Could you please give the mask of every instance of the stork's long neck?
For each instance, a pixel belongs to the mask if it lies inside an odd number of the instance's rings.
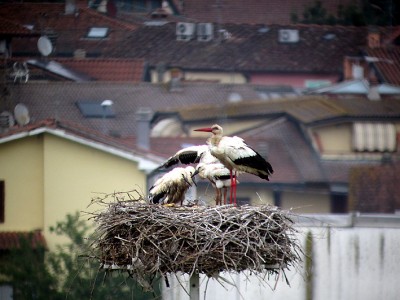
[[[215,134],[213,133],[211,137],[208,140],[209,144],[213,146],[218,146],[219,143],[222,137],[222,135],[220,134]]]

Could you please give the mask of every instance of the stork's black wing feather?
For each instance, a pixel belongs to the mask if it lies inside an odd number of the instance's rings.
[[[160,203],[160,200],[164,198],[167,193],[168,192],[161,192],[161,193],[153,195],[153,197],[151,199],[152,203],[156,204]]]
[[[263,158],[260,154],[253,149],[256,155],[252,156],[239,158],[234,161],[235,164],[249,167],[267,172],[268,174],[272,174],[273,173],[273,169],[270,163]]]
[[[197,163],[199,160],[201,156],[200,156],[198,151],[185,151],[177,155],[170,157],[161,167],[160,165],[160,169],[168,168],[175,165],[180,163],[183,164],[188,164]]]
[[[227,175],[214,176],[215,179],[220,180],[229,180],[231,178],[229,173],[228,175],[227,173]],[[234,178],[236,177],[234,176],[232,177]]]

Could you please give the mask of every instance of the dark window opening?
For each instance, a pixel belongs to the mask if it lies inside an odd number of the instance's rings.
[[[345,194],[332,194],[331,197],[331,212],[334,213],[347,213],[348,211],[348,206],[347,195]]]
[[[4,223],[5,221],[5,185],[4,181],[0,181],[0,223]]]
[[[102,106],[101,104],[102,102],[79,101],[78,101],[76,104],[78,107],[83,116],[87,118],[113,118],[115,117],[115,113],[111,105],[107,106]]]

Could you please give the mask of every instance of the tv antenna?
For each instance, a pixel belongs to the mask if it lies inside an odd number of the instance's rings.
[[[21,63],[19,62],[15,62],[13,65],[13,70],[10,75],[12,77],[14,77],[14,83],[16,83],[18,79],[20,83],[25,77],[24,81],[25,83],[28,82],[29,78],[29,70],[26,62]]]

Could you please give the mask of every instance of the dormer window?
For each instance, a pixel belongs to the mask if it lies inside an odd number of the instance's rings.
[[[80,111],[85,118],[113,118],[115,117],[115,113],[112,106],[110,105],[102,105],[102,102],[96,101],[77,101],[76,104],[78,107]]]
[[[357,122],[353,124],[353,149],[358,152],[392,152],[396,151],[397,147],[396,142],[396,129],[394,124],[390,123],[381,123]]]
[[[104,38],[108,36],[109,32],[109,28],[107,27],[91,27],[88,32],[87,34],[87,38],[98,39]]]
[[[27,28],[29,30],[33,30],[35,26],[32,24],[24,24],[23,27]]]

